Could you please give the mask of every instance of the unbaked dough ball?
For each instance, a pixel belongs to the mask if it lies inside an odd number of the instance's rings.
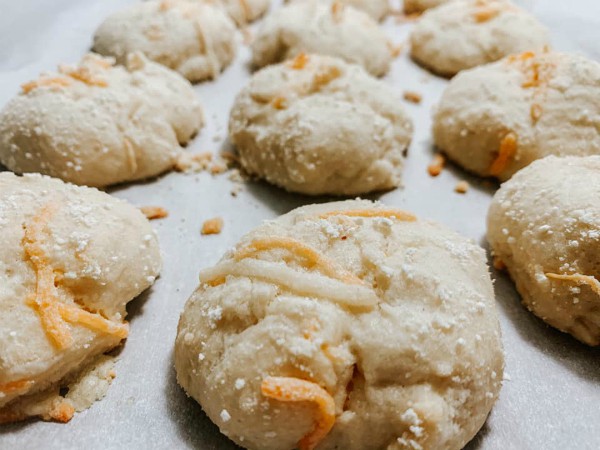
[[[600,207],[597,202],[600,195],[600,156],[578,157],[558,157],[550,156],[533,163],[504,184],[495,195],[488,214],[488,239],[499,266],[505,266],[514,281],[526,307],[549,324],[592,346],[600,345]]]
[[[461,73],[451,81],[443,95],[434,117],[433,132],[435,144],[451,158],[466,169],[482,176],[492,176],[505,180],[533,161],[548,155],[566,156],[571,155],[582,156],[600,154],[600,64],[580,56],[556,53],[535,53],[527,52],[495,63]]]
[[[452,76],[461,71],[498,60],[509,55],[525,51],[540,51],[549,44],[548,31],[533,16],[506,0],[460,0],[447,3],[426,12],[414,28],[410,38],[411,44],[411,55],[416,61],[438,74],[445,76]]]
[[[125,65],[128,53],[140,51],[150,59],[178,72],[193,83],[216,78],[232,61],[236,52],[235,25],[227,15],[218,7],[203,3],[197,3],[180,0],[152,0],[131,5],[109,16],[95,32],[93,50],[102,55],[115,57],[118,63]]]
[[[419,13],[431,8],[433,8],[452,0],[403,0],[404,10],[407,13]]]
[[[351,201],[301,207],[252,231],[215,266],[200,272],[201,285],[188,302],[180,319],[175,348],[176,379],[226,435],[244,448],[265,450],[318,449],[372,450],[387,449],[462,449],[483,424],[500,391],[503,369],[503,355],[493,290],[483,249],[439,225],[416,219],[413,215],[367,201]]]
[[[243,26],[260,18],[267,12],[270,6],[271,0],[186,0],[189,1],[193,1],[214,4],[224,9],[227,13],[239,26]]]
[[[334,56],[339,57],[349,62],[362,65],[367,71],[376,76],[382,76],[388,72],[392,58],[389,42],[383,30],[367,14],[352,7],[345,6],[338,1],[332,3],[316,0],[294,1],[280,8],[268,16],[262,24],[252,44],[252,54],[254,66],[261,67],[295,57],[302,52]]]
[[[150,225],[140,211],[125,202],[93,189],[66,184],[59,180],[34,174],[18,177],[8,172],[2,172],[0,179],[0,293],[0,423],[26,419],[30,415],[38,415],[48,420],[68,421],[76,409],[70,401],[58,394],[63,381],[99,355],[117,346],[128,334],[128,325],[125,321],[127,303],[153,284],[161,265],[157,238]]]
[[[390,11],[390,5],[389,0],[321,0],[321,2],[331,4],[337,1],[340,4],[350,6],[365,12],[374,19],[378,21],[382,20]],[[306,0],[285,0],[288,1],[308,1]]]
[[[98,187],[155,176],[172,168],[180,151],[180,145],[188,142],[203,125],[203,113],[194,91],[189,83],[175,72],[149,61],[140,54],[131,54],[125,67],[113,66],[112,61],[90,53],[76,66],[60,66],[58,73],[42,75],[38,80],[23,84],[21,92],[0,111],[0,162],[16,173],[37,172],[57,177],[73,183]]]
[[[399,96],[392,88],[366,73],[360,66],[348,64],[337,58],[322,56],[301,54],[295,60],[265,68],[256,73],[235,100],[229,123],[230,138],[237,147],[242,165],[247,171],[288,190],[313,195],[329,194],[338,195],[353,195],[394,188],[399,186],[404,157],[412,137],[412,123],[403,110]]]

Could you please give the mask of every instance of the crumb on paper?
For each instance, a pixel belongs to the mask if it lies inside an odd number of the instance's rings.
[[[168,212],[165,208],[158,206],[145,206],[140,208],[140,211],[145,215],[148,220],[162,219],[168,217]]]
[[[409,102],[416,104],[420,104],[422,100],[422,95],[417,92],[406,90],[408,91],[404,91],[403,96],[404,99]]]
[[[224,163],[216,162],[218,163],[214,163],[210,168],[211,175],[215,175],[223,173],[227,171],[227,167]]]
[[[222,217],[215,217],[204,222],[201,231],[201,235],[207,235],[220,234],[222,230],[224,223]]]
[[[445,157],[441,154],[439,153],[435,155],[433,160],[431,164],[429,165],[427,169],[430,176],[435,177],[436,177],[441,174],[442,171],[445,165],[446,161]]]
[[[463,194],[467,193],[470,187],[469,183],[467,181],[461,180],[456,185],[454,190],[458,193]]]
[[[181,152],[175,164],[175,170],[181,172],[199,172],[208,169],[212,161],[213,157],[212,153],[206,152],[196,154],[192,154],[185,152]]]

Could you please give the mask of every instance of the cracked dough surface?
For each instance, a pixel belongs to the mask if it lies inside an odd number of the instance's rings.
[[[403,164],[403,154],[408,148],[412,135],[412,123],[402,108],[400,94],[390,87],[366,73],[360,66],[348,64],[337,58],[314,55],[302,55],[293,61],[267,67],[254,74],[250,82],[239,94],[232,109],[229,126],[231,140],[237,147],[242,165],[246,170],[288,190],[313,195],[325,194],[352,195],[398,187]]]
[[[316,448],[356,450],[377,449],[461,449],[482,426],[497,397],[503,374],[503,354],[492,286],[483,249],[439,225],[417,219],[402,211],[393,216],[385,206],[367,201],[348,201],[303,207],[263,224],[248,235],[214,267],[201,272],[201,285],[188,301],[180,320],[175,347],[175,360],[178,382],[199,403],[224,434],[247,449],[276,450],[291,449],[314,428],[319,411],[312,402],[284,402],[263,396],[263,382],[268,377],[286,377],[303,380],[324,389],[335,405],[335,425]],[[279,247],[268,248],[263,242],[275,239],[294,241],[313,250],[318,256]],[[262,241],[262,251],[251,253],[246,250]]]
[[[588,345],[600,345],[600,215],[598,200],[600,193],[600,156],[558,158],[550,156],[533,163],[518,173],[501,187],[494,197],[488,215],[488,239],[494,254],[506,267],[528,309],[551,325],[572,335]],[[561,279],[548,274],[574,276],[578,278]]]
[[[231,63],[236,54],[235,25],[221,8],[204,3],[195,3],[182,0],[153,0],[132,5],[118,11],[107,17],[95,32],[93,50],[102,55],[115,57],[118,64],[125,64],[129,53],[142,52],[151,60],[176,71],[193,83],[218,77],[222,70]]]
[[[439,6],[453,0],[403,0],[404,10],[407,13],[417,13],[425,11],[425,10]]]
[[[204,121],[203,112],[191,85],[177,73],[149,61],[140,54],[131,54],[125,67],[113,66],[112,60],[88,53],[76,66],[60,66],[59,73],[43,75],[37,80],[23,85],[23,90],[0,111],[0,163],[16,173],[37,172],[59,178],[72,183],[98,187],[155,176],[172,168],[181,149],[180,145],[188,142],[202,126]]]
[[[126,304],[151,285],[159,272],[161,263],[156,235],[141,212],[129,204],[94,189],[66,184],[59,180],[34,174],[20,177],[4,171],[0,176],[0,234],[4,241],[0,249],[0,358],[0,422],[24,419],[31,414],[63,421],[69,420],[73,410],[82,408],[100,394],[87,392],[85,386],[72,390],[68,399],[58,398],[58,383],[79,371],[99,355],[117,346],[127,334]],[[65,339],[58,344],[57,336]]]
[[[342,5],[350,6],[365,12],[375,20],[379,21],[386,17],[390,11],[390,4],[389,0],[321,0],[321,2],[330,4],[336,1]],[[288,1],[308,1],[306,0],[285,0]]]
[[[453,160],[469,171],[482,176],[494,176],[502,180],[510,178],[513,174],[533,161],[548,155],[567,156],[584,156],[600,153],[600,64],[580,56],[550,52],[535,53],[528,52],[495,63],[463,72],[451,80],[442,97],[434,115],[433,132],[435,144]],[[514,141],[512,147],[505,138]]]
[[[352,63],[361,64],[371,75],[384,76],[389,70],[392,59],[389,41],[385,33],[372,18],[364,12],[351,7],[344,7],[338,3],[332,4],[316,0],[306,0],[293,2],[280,8],[265,18],[251,46],[253,62],[256,67],[261,67],[295,57],[301,52],[314,53],[338,57]]]
[[[417,23],[410,36],[411,46],[411,57],[434,72],[444,76],[453,76],[460,71],[496,61],[511,54],[527,51],[542,51],[549,43],[548,31],[536,18],[507,0],[457,0],[427,11]]]

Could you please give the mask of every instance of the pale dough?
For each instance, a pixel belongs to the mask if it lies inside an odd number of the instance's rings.
[[[457,0],[427,11],[415,26],[411,34],[411,56],[422,65],[443,76],[452,76],[461,71],[498,60],[509,55],[525,51],[540,51],[549,45],[548,31],[537,19],[507,0]]]
[[[295,57],[301,52],[314,53],[339,57],[349,62],[362,65],[367,71],[376,76],[382,76],[388,72],[392,59],[392,49],[384,31],[379,27],[377,23],[364,12],[337,2],[330,3],[317,0],[306,0],[293,2],[280,8],[265,18],[252,44],[252,54],[254,66],[261,67]]]
[[[160,270],[161,262],[157,238],[146,218],[133,206],[94,189],[66,184],[59,180],[34,174],[19,177],[9,172],[1,172],[0,177],[0,233],[3,243],[0,247],[0,395],[0,423],[24,419],[29,415],[39,415],[46,419],[68,421],[75,410],[102,396],[102,392],[84,392],[85,386],[73,391],[70,398],[58,397],[58,385],[103,353],[115,347],[127,336],[129,328],[125,320],[127,303],[153,284]]]
[[[20,93],[6,105],[0,114],[0,163],[16,173],[37,172],[57,177],[72,183],[97,187],[153,177],[174,167],[181,144],[187,143],[203,125],[203,112],[190,83],[176,73],[148,60],[140,54],[130,54],[126,67],[114,66],[111,60],[89,53],[77,66],[60,66],[59,73],[43,75],[37,80],[24,84]]]
[[[580,56],[550,52],[535,53],[528,52],[520,55],[512,56],[499,62],[461,73],[451,81],[443,95],[434,117],[433,132],[435,144],[462,167],[481,176],[494,176],[502,180],[510,178],[513,174],[533,161],[548,155],[569,155],[582,156],[600,154],[600,64]]]
[[[182,0],[151,0],[131,5],[110,15],[95,32],[93,50],[102,55],[115,57],[118,64],[125,64],[129,53],[140,51],[145,54],[149,59],[176,71],[192,82],[197,82],[216,78],[234,59],[236,52],[235,25],[221,8],[204,3],[195,3]]]
[[[375,20],[379,21],[386,17],[390,11],[390,4],[389,0],[321,0],[321,2],[331,4],[337,1],[338,3],[356,8],[365,12]],[[306,0],[285,0],[288,1],[308,1]]]
[[[179,324],[175,348],[175,363],[178,382],[228,437],[244,448],[266,450],[317,449],[322,450],[436,449],[459,450],[478,432],[498,396],[503,376],[503,354],[494,295],[483,249],[438,224],[418,220],[410,214],[367,201],[349,201],[301,207],[252,231],[214,267],[201,271],[201,284],[186,305]]]
[[[360,66],[348,64],[338,58],[302,54],[294,60],[266,68],[256,73],[238,96],[232,109],[229,126],[230,138],[237,147],[242,165],[246,170],[288,190],[313,195],[327,194],[342,195],[353,195],[394,188],[399,185],[404,156],[412,137],[412,123],[402,108],[400,94],[383,82],[369,75]]]
[[[600,346],[600,207],[597,202],[600,195],[600,156],[558,158],[550,156],[533,163],[518,173],[501,187],[494,197],[488,215],[488,239],[498,264],[505,265],[528,309],[551,325],[572,335],[588,345]]]

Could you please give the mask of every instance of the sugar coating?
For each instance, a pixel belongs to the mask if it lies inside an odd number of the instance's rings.
[[[600,121],[600,64],[581,56],[552,52],[526,53],[509,57],[498,62],[460,73],[452,79],[442,97],[434,116],[433,131],[434,143],[456,162],[469,171],[482,176],[495,176],[502,180],[510,178],[513,174],[533,161],[548,155],[567,156],[584,156],[600,153],[600,134],[598,128]],[[516,151],[497,172],[491,170],[498,156],[502,141],[511,132],[516,140]]]
[[[55,275],[55,283],[62,302],[100,315],[108,320],[119,323],[126,317],[126,304],[149,286],[160,271],[161,262],[157,239],[149,223],[136,207],[96,190],[67,184],[57,180],[35,174],[19,177],[4,171],[0,176],[0,233],[4,239],[0,251],[0,329],[0,386],[24,379],[34,382],[26,389],[0,394],[0,423],[4,418],[3,407],[16,398],[36,394],[53,387],[64,378],[79,370],[96,356],[117,346],[121,339],[75,323],[69,323],[69,330],[73,338],[71,346],[61,349],[53,345],[41,324],[39,315],[28,303],[29,296],[36,294],[37,275],[33,264],[23,245],[25,229],[44,206],[52,203],[54,211],[45,228],[39,242]]]
[[[426,11],[411,33],[411,55],[416,61],[438,74],[445,76],[452,76],[460,71],[498,60],[508,55],[525,51],[540,51],[550,43],[546,28],[527,12],[517,7],[508,0],[456,0]]]
[[[180,319],[175,348],[175,361],[178,382],[203,408],[224,434],[247,449],[276,450],[297,448],[298,441],[313,429],[317,411],[310,402],[280,402],[261,395],[261,384],[267,376],[299,378],[317,383],[335,400],[335,426],[317,448],[351,450],[425,448],[461,449],[479,431],[496,399],[503,379],[503,355],[493,290],[482,248],[439,225],[419,220],[410,222],[392,219],[392,224],[382,224],[379,218],[332,216],[327,218],[339,231],[339,236],[329,233],[321,215],[333,211],[382,209],[382,205],[366,201],[349,201],[302,207],[273,221],[268,221],[243,238],[236,249],[226,254],[217,267],[235,263],[235,253],[256,239],[288,237],[310,246],[342,269],[358,276],[376,296],[377,305],[364,308],[345,306],[333,299],[336,292],[320,287],[315,295],[305,295],[269,280],[269,270],[289,271],[289,283],[317,276],[298,259],[279,249],[266,250],[248,263],[260,263],[270,268],[257,277],[229,276],[220,284],[212,285],[203,282],[189,300]],[[214,322],[211,311],[221,308],[220,320]],[[227,423],[220,420],[223,409],[232,417]],[[199,363],[198,351],[207,356]]]
[[[155,176],[174,167],[181,144],[187,143],[202,126],[204,121],[202,109],[190,84],[177,73],[149,61],[142,54],[134,53],[129,56],[126,67],[114,66],[113,60],[93,54],[86,55],[79,64],[73,66],[61,65],[58,73],[42,75],[39,79],[23,85],[23,90],[4,107],[0,114],[0,163],[16,173],[37,172],[77,184],[98,187]]]
[[[380,76],[388,73],[392,59],[391,45],[384,32],[373,19],[364,12],[351,7],[336,7],[328,2],[316,0],[294,1],[268,15],[259,29],[251,47],[253,64],[258,68],[294,57],[302,52],[319,54],[339,57],[349,62],[362,65],[371,75]]]
[[[237,147],[242,165],[246,170],[288,190],[313,195],[325,194],[352,195],[393,188],[399,185],[404,156],[412,137],[412,123],[402,108],[400,94],[385,84],[366,73],[360,66],[348,64],[337,58],[314,55],[305,55],[297,60],[267,67],[254,74],[250,82],[237,97],[231,112],[229,127],[230,138]]]
[[[386,17],[390,11],[390,4],[389,0],[321,0],[321,2],[331,4],[337,1],[341,5],[353,7],[366,13],[375,20],[379,21]],[[308,1],[306,0],[285,0],[288,1]]]
[[[501,259],[515,283],[524,304],[528,309],[551,325],[572,335],[584,343],[594,346],[600,345],[600,290],[594,287],[600,278],[600,208],[597,201],[600,190],[600,156],[576,157],[559,157],[549,156],[531,164],[505,183],[495,195],[488,214],[488,239],[495,256]],[[581,275],[596,278],[588,284],[552,278],[548,273],[559,275]]]
[[[197,3],[180,0],[152,0],[125,7],[106,18],[95,32],[93,50],[102,55],[115,57],[118,64],[125,64],[128,54],[137,51],[144,53],[149,59],[176,71],[192,82],[197,82],[218,77],[222,70],[231,63],[236,54],[235,25],[222,9],[204,2]]]

